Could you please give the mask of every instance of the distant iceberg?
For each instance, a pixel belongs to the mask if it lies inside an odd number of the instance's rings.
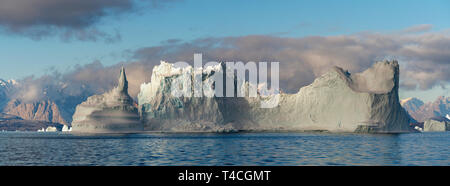
[[[67,125],[63,125],[62,130],[60,131],[64,132],[68,132],[72,131],[72,127],[71,127]]]
[[[415,126],[414,129],[418,131],[423,132],[423,128],[419,127],[420,126]]]
[[[45,132],[56,132],[59,130],[55,127],[50,126],[46,128]]]
[[[450,120],[444,117],[435,117],[429,119],[424,122],[424,129],[423,127],[424,132],[437,132],[450,131]]]
[[[49,126],[46,128],[42,128],[37,130],[37,132],[57,132],[58,130],[58,128],[56,127]]]

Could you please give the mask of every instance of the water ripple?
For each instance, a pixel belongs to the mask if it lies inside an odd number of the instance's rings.
[[[163,134],[159,133],[151,134],[77,136],[72,134],[60,133],[10,132],[0,132],[0,165],[118,165],[136,165],[140,166],[157,165],[330,165],[334,166],[345,165],[450,165],[449,155],[450,133],[423,133],[387,135],[335,134],[311,133],[248,133],[226,134]]]

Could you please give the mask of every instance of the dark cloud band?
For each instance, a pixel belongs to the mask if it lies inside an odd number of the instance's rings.
[[[65,41],[75,39],[85,41],[91,41],[104,40],[108,42],[119,40],[121,38],[115,33],[108,33],[98,30],[96,26],[102,18],[109,16],[118,16],[125,13],[135,12],[140,8],[144,8],[149,9],[162,7],[162,5],[172,1],[154,0],[31,0],[2,0],[0,3],[0,30],[7,34],[23,35],[35,39],[40,39],[47,36],[59,35]]]

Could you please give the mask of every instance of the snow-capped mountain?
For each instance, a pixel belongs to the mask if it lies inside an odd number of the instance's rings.
[[[433,102],[424,103],[424,102],[416,98],[409,98],[402,100],[401,99],[401,104],[416,121],[422,122],[426,120],[427,119],[435,117],[444,117],[450,114],[450,97],[440,96]]]
[[[6,80],[0,79],[0,87],[8,86],[12,86],[17,84],[18,83],[14,80]]]
[[[0,91],[2,90],[7,91],[11,89],[15,86],[18,85],[18,82],[14,80],[6,80],[0,79]]]
[[[0,112],[3,107],[8,101],[9,95],[14,86],[18,84],[15,80],[6,80],[0,79]]]
[[[4,98],[4,94],[5,94],[7,89],[9,86],[9,85],[8,81],[7,81],[0,79],[0,98]]]

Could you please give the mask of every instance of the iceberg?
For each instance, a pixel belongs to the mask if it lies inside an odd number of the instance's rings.
[[[415,126],[414,129],[420,132],[423,132],[423,128],[419,127],[420,126]]]
[[[50,126],[46,128],[45,131],[46,132],[56,132],[59,130],[55,127]]]
[[[138,111],[134,101],[128,93],[128,83],[125,72],[125,68],[121,68],[118,86],[112,89],[112,90],[101,95],[96,95],[88,97],[86,101],[78,105],[73,116],[72,125],[72,132],[87,133],[112,133],[121,132],[119,133],[137,132],[142,131],[143,128],[140,120]]]
[[[424,126],[423,131],[426,132],[437,132],[450,131],[450,120],[444,117],[434,117],[428,119],[424,122]]]
[[[276,93],[268,96],[246,97],[176,97],[171,95],[171,87],[178,85],[182,82],[191,81],[191,77],[201,75],[203,83],[211,83],[213,74],[224,70],[223,64],[212,67],[195,69],[190,66],[182,68],[176,67],[172,64],[164,62],[154,67],[150,83],[141,84],[141,91],[138,96],[139,111],[145,130],[177,132],[218,132],[241,131],[313,131],[387,133],[412,132],[414,130],[409,126],[410,118],[407,112],[401,107],[398,96],[399,80],[399,65],[397,61],[382,61],[375,63],[372,67],[360,73],[351,74],[339,67],[335,67],[316,79],[313,83],[302,88],[295,94]],[[261,103],[279,103],[273,108],[262,108]],[[250,83],[246,82],[241,86],[248,87]]]
[[[58,130],[58,128],[57,127],[49,126],[46,128],[42,128],[37,130],[37,132],[57,132]]]
[[[72,131],[72,128],[71,127],[67,125],[63,125],[62,129],[60,130],[63,132],[68,132]]]

